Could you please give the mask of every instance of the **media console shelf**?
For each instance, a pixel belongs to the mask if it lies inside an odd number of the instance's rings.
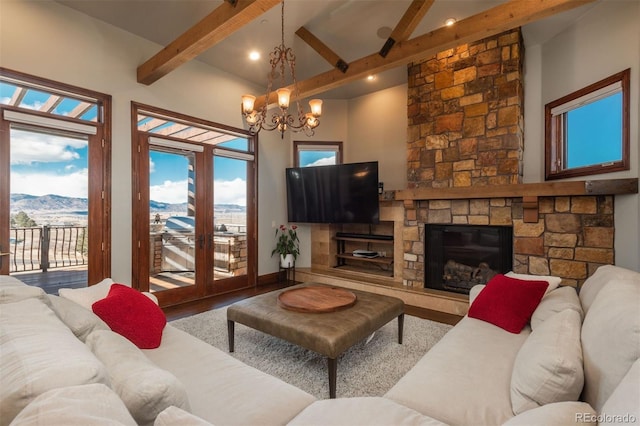
[[[366,234],[346,233],[338,232],[334,238],[337,242],[337,251],[336,255],[337,261],[337,268],[346,266],[346,261],[355,261],[367,263],[371,265],[377,265],[383,268],[386,267],[389,269],[381,269],[380,273],[387,273],[393,276],[393,245],[394,243],[393,236],[386,235]],[[354,255],[352,252],[347,252],[347,243],[351,243],[350,248],[357,247],[361,249],[364,247],[368,250],[378,253],[384,251],[391,254],[391,256],[363,257]],[[378,245],[388,246],[390,250],[375,250]]]

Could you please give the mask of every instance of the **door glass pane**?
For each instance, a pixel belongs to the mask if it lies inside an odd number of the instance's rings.
[[[174,152],[151,149],[149,170],[150,216],[150,291],[154,292],[195,285],[195,251],[197,245],[195,215],[195,153]]]
[[[88,138],[84,136],[75,136],[12,126],[10,133],[10,249],[10,272],[28,284],[38,285],[50,293],[57,293],[56,283],[65,283],[63,287],[86,287],[88,264]]]
[[[247,274],[247,221],[246,217],[247,197],[247,162],[243,160],[214,156],[214,265],[214,280],[239,276]]]

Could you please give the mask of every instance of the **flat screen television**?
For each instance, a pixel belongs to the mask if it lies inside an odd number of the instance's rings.
[[[378,162],[363,162],[325,166],[286,168],[286,178],[288,221],[303,223],[353,223],[374,224],[379,222],[378,166]]]

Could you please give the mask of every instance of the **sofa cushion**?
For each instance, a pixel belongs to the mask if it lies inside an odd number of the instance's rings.
[[[630,280],[613,278],[601,288],[586,314],[582,329],[582,341],[584,358],[585,384],[583,398],[600,414],[604,404],[634,363],[640,356],[640,280]]]
[[[519,333],[528,322],[543,296],[548,285],[547,281],[535,281],[515,279],[499,274],[492,278],[478,295],[469,309],[468,316],[491,323],[512,333]]]
[[[62,288],[58,290],[58,295],[78,304],[86,309],[91,310],[92,305],[97,301],[105,298],[108,294],[110,287],[115,282],[110,278],[106,278],[99,283],[83,288]]]
[[[213,426],[212,424],[184,410],[174,406],[170,406],[161,412],[156,418],[153,425],[156,426]]]
[[[631,280],[640,281],[640,273],[620,267],[612,265],[603,265],[598,268],[583,284],[580,289],[579,296],[585,315],[588,311],[595,300],[600,290],[610,281],[616,279]]]
[[[152,362],[134,345],[122,336],[111,331],[96,330],[87,337],[86,343],[93,352],[107,367],[112,388],[120,397],[138,424],[147,424],[152,423],[158,414],[169,406],[175,406],[189,410],[189,403],[186,391],[183,384],[171,373],[158,367]],[[191,365],[191,368],[198,369],[198,365]]]
[[[481,284],[473,286],[470,290],[469,297],[469,305],[470,305],[474,302],[478,295],[486,286],[486,285]]]
[[[600,425],[619,425],[632,423],[631,419],[635,419],[640,422],[640,359],[635,362],[603,406],[602,411],[603,416],[600,421]]]
[[[80,340],[84,342],[86,338],[95,329],[110,330],[109,326],[96,315],[92,312],[87,310],[79,305],[65,298],[53,295],[48,295],[51,308],[62,321]]]
[[[0,310],[0,352],[2,361],[2,376],[0,390],[0,424],[6,425],[25,407],[39,395],[51,389],[82,384],[99,383],[108,383],[106,368],[91,352],[60,320],[51,309],[38,299],[26,299],[19,302],[3,304]]]
[[[538,306],[533,313],[530,321],[532,330],[534,330],[547,319],[557,313],[567,309],[573,310],[579,313],[582,321],[583,317],[583,311],[575,288],[566,286],[557,289],[548,293],[543,297]]]
[[[581,319],[580,314],[573,310],[564,310],[551,317],[534,330],[520,349],[516,358],[511,379],[511,401],[514,413],[519,414],[530,409],[550,403],[565,401],[574,401],[578,399],[582,390],[584,382],[584,377],[582,365],[582,351],[580,341],[580,333]]]
[[[115,282],[110,278],[106,278],[99,283],[83,288],[63,288],[58,290],[59,297],[63,297],[76,303],[88,310],[91,310],[93,305],[96,301],[104,299],[108,294],[111,286]],[[140,292],[153,301],[158,306],[158,300],[156,296],[148,292]]]
[[[25,299],[34,298],[41,300],[44,303],[48,305],[49,301],[46,294],[42,288],[28,285],[19,280],[14,277],[2,275],[1,277],[5,277],[0,281],[0,304],[18,302]]]
[[[161,344],[162,331],[166,323],[166,317],[161,309],[147,297],[132,288],[119,284],[112,284],[107,297],[94,303],[92,307],[93,312],[108,324],[112,330],[124,336],[140,348],[147,349],[157,348]]]
[[[547,287],[546,294],[556,289],[561,283],[562,279],[556,276],[538,275],[524,274],[516,273],[512,271],[506,273],[505,276],[522,280],[533,281],[544,281],[548,282],[549,286]]]
[[[596,413],[590,405],[586,403],[577,401],[567,401],[547,404],[527,411],[513,417],[503,424],[503,426],[535,426],[539,425],[550,426],[566,426],[570,425],[583,426],[595,426],[598,424],[596,420]]]
[[[215,425],[236,424],[256,425],[265,424],[285,424],[316,399],[313,396],[285,382],[245,364],[226,353],[168,324],[163,331],[162,344],[158,349],[142,350],[152,362],[175,375],[185,385],[193,414]]]
[[[415,366],[392,387],[384,396],[442,422],[454,425],[498,425],[513,417],[510,395],[511,374],[516,356],[520,348],[530,334],[530,329],[526,325],[520,334],[513,334],[486,322],[465,317],[452,329],[417,362]]]
[[[317,401],[306,408],[291,421],[287,426],[303,426],[312,425],[335,426],[372,426],[403,425],[446,426],[445,424],[422,414],[416,411],[385,398],[377,397],[355,397],[324,400]]]
[[[36,398],[17,415],[12,424],[17,426],[66,425],[116,426],[118,425],[137,426],[135,421],[116,393],[104,384],[95,383],[91,384],[72,386],[53,389],[43,393]]]

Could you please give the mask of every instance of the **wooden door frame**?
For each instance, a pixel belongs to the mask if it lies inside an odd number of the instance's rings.
[[[132,282],[133,288],[144,289],[149,287],[149,274],[148,267],[142,272],[140,265],[148,265],[149,247],[149,225],[148,220],[149,214],[148,197],[149,185],[148,144],[145,152],[143,147],[138,148],[140,133],[137,127],[139,111],[214,128],[247,139],[250,149],[253,153],[252,167],[247,167],[247,251],[248,259],[246,276],[229,278],[222,280],[213,281],[213,268],[206,267],[203,275],[205,282],[204,286],[195,285],[196,293],[183,292],[175,292],[170,295],[159,292],[154,293],[163,307],[255,286],[257,281],[257,135],[252,135],[247,131],[132,101],[131,106],[131,121],[132,143]],[[213,149],[214,145],[179,139],[174,140],[201,145],[205,148],[203,158],[208,157],[200,166],[203,173],[196,173],[197,186],[205,189],[208,194],[213,194],[213,179],[208,182],[213,176]],[[213,220],[209,225],[208,218],[213,218],[213,198],[204,209],[196,209],[196,226],[203,226],[199,230],[208,241],[213,235]],[[200,255],[204,265],[213,265],[213,250],[203,250]],[[198,220],[199,213],[203,215],[205,220]],[[162,138],[173,139],[170,137],[162,136]],[[147,135],[153,136],[152,132]]]

